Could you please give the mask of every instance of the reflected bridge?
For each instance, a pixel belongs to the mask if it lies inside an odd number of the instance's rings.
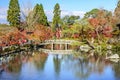
[[[55,50],[43,49],[39,49],[39,51],[41,51],[45,53],[54,54],[72,54],[73,52],[73,50]]]

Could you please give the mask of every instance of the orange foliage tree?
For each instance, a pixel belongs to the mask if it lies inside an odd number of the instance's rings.
[[[108,13],[106,11],[102,10],[101,9],[98,13],[98,16],[94,18],[90,18],[89,21],[89,22],[93,27],[93,31],[90,31],[91,37],[96,38],[97,38],[99,43],[101,43],[99,42],[105,39],[103,38],[111,38],[112,36],[112,26],[111,25],[112,17],[108,17],[111,15],[108,16]]]
[[[52,38],[53,34],[51,29],[52,28],[41,25],[36,25],[32,35],[30,35],[30,37],[32,40],[41,42],[48,39]]]
[[[21,44],[26,43],[28,38],[27,35],[21,32],[16,29],[15,31],[10,32],[5,35],[2,36],[0,45],[3,46],[17,45]]]

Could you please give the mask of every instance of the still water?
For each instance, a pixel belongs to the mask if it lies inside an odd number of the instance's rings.
[[[83,58],[79,57],[76,57],[72,54],[58,55],[54,54],[48,54],[40,52],[34,52],[34,54],[32,54],[28,52],[23,52],[25,53],[19,53],[22,55],[17,54],[12,56],[14,56],[14,57],[8,61],[5,61],[1,63],[0,68],[2,69],[0,72],[0,80],[120,80],[120,62],[118,62],[116,63],[104,60],[97,60],[96,58],[92,57],[88,59]]]

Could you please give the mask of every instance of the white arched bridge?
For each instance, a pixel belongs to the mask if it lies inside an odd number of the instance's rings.
[[[71,40],[59,39],[55,39],[53,40],[46,40],[42,43],[40,43],[40,45],[44,45],[51,44],[51,50],[53,50],[54,46],[54,44],[60,44],[60,47],[63,43],[65,46],[65,50],[69,49],[68,48],[68,43],[70,46],[73,42],[74,43],[79,41]]]

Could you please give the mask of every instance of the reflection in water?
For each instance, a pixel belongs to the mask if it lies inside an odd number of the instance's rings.
[[[119,80],[120,78],[120,62],[116,63],[118,64],[113,64],[114,68],[113,66],[115,72],[116,80]]]
[[[57,75],[59,75],[61,66],[61,62],[58,56],[60,55],[54,55],[53,60],[54,64],[54,68]]]
[[[6,65],[7,69],[7,71],[10,72],[14,72],[15,73],[20,72],[22,63],[21,60],[21,56],[20,55],[16,55],[13,59],[14,60],[9,61],[8,66],[6,63],[7,67]]]
[[[101,59],[98,60],[98,59],[94,57],[90,57],[89,59],[76,57],[75,56],[71,54],[59,55],[48,54],[40,52],[24,52],[19,54],[13,55],[12,61],[11,59],[9,62],[5,62],[0,65],[0,69],[4,69],[0,71],[0,80],[51,80],[88,80],[119,80],[120,78],[120,70],[119,65],[120,67],[120,62],[116,63],[111,63],[110,61],[106,61]]]
[[[44,68],[48,55],[49,54],[41,53],[39,54],[37,54],[33,57],[34,61],[35,64],[38,70],[44,70]]]

